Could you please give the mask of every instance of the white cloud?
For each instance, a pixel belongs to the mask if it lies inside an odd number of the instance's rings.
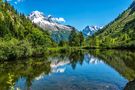
[[[49,18],[54,22],[63,23],[61,22],[66,22],[64,18],[61,17],[57,18],[53,17],[50,15],[48,15],[48,19]]]
[[[65,19],[60,17],[61,18],[53,18],[51,19],[55,22],[65,22]]]

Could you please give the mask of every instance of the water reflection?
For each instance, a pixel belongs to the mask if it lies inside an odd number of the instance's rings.
[[[115,69],[123,76],[129,80],[133,80],[135,77],[135,51],[126,51],[118,50],[120,51],[116,50],[103,50],[97,51],[93,50],[92,52],[92,50],[88,52],[93,55],[95,56],[93,57],[97,57],[101,59],[106,63]]]
[[[85,54],[84,56],[84,60],[89,63],[94,64],[104,63],[103,62],[103,61],[99,59],[94,57],[94,56],[89,54]]]
[[[0,90],[7,90],[12,89],[12,90],[16,89],[25,90],[123,90],[128,81],[133,80],[135,77],[135,61],[134,63],[135,57],[135,52],[129,51],[119,51],[111,50],[107,51],[103,50],[91,50],[89,51],[76,51],[68,53],[62,54],[59,53],[51,55],[47,57],[41,58],[37,58],[25,60],[16,61],[12,62],[1,62],[0,67]]]

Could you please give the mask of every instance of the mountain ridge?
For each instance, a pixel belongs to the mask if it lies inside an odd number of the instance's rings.
[[[101,30],[94,34],[94,36],[90,38],[89,42],[91,47],[104,48],[135,48],[135,37],[134,39],[135,35],[135,12],[133,8],[135,7],[135,1],[133,1],[133,2],[130,6],[130,7],[117,17],[114,21],[110,23]]]
[[[48,30],[49,32],[62,30],[66,30],[71,31],[72,29],[73,28],[66,26],[68,25],[64,25],[58,22],[61,21],[59,22],[64,22],[66,21],[62,18],[55,18],[50,15],[46,16],[45,17],[44,13],[37,11],[33,11],[28,17],[32,22],[36,24],[40,27],[45,30]]]

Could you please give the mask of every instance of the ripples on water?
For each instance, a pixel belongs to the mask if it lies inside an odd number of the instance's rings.
[[[46,58],[39,58],[31,59],[23,61],[5,62],[0,65],[0,90],[6,90],[11,88],[15,89],[26,90],[123,90],[125,86],[128,82],[129,80],[133,80],[135,77],[135,63],[134,61],[135,57],[135,53],[130,51],[101,51],[97,50],[99,51],[75,51],[71,53],[61,54],[51,55]]]

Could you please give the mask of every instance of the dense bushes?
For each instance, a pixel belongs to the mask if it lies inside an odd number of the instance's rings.
[[[0,45],[0,60],[10,60],[8,59],[12,60],[13,59],[24,58],[32,56],[36,57],[34,56],[39,56],[44,55],[47,51],[48,53],[47,48],[48,47],[42,46],[34,46],[34,47],[33,49],[32,44],[27,41],[28,40],[18,41],[19,40],[12,38],[14,39],[12,39],[9,41],[0,41],[1,42]]]
[[[30,44],[31,43],[29,43],[26,41],[19,41],[16,39],[12,39],[9,41],[1,41],[0,46],[0,59],[5,59],[3,60],[18,58],[31,56],[32,54],[32,48]]]

